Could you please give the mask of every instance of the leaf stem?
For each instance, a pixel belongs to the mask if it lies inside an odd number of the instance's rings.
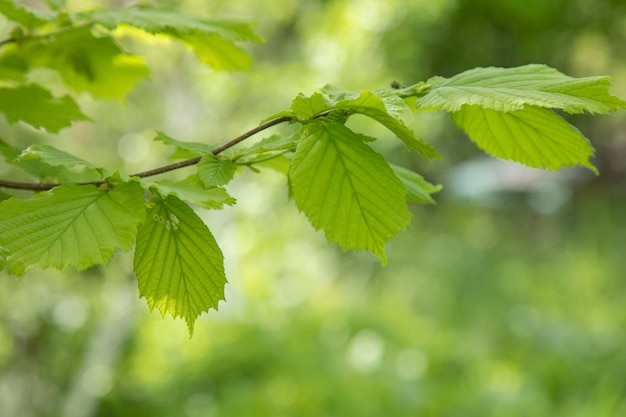
[[[289,116],[285,116],[270,120],[248,131],[218,147],[212,150],[212,155],[217,155],[258,133],[276,125],[295,120]],[[171,164],[153,169],[132,174],[131,177],[145,178],[164,173],[185,167],[194,165],[200,162],[202,156],[193,158]],[[38,191],[46,191],[61,185],[63,183],[29,183],[0,180],[0,187],[5,188]],[[98,186],[104,184],[104,180],[76,183],[79,185],[94,185]]]

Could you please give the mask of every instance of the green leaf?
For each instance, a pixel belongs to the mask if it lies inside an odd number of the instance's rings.
[[[128,250],[133,242],[138,225],[145,217],[145,208],[142,189],[137,182],[122,184],[111,189],[105,189],[94,186],[64,185],[36,195],[28,200],[10,199],[0,203],[0,246],[8,251],[7,259],[9,272],[19,275],[34,267],[52,267],[56,268],[73,267],[80,270],[96,265],[106,263],[117,249]]]
[[[174,317],[181,317],[186,320],[191,336],[196,318],[203,312],[213,308],[217,310],[219,301],[224,299],[224,288],[226,281],[223,263],[223,256],[211,232],[189,206],[175,196],[171,195],[164,199],[154,199],[145,221],[140,227],[137,237],[134,266],[138,281],[140,296],[145,297],[150,308],[157,308],[163,315],[170,314]]]
[[[72,121],[85,120],[91,120],[82,113],[74,100],[68,96],[55,97],[47,90],[34,84],[10,88],[0,88],[0,112],[4,113],[7,120],[11,123],[22,121],[38,128],[43,128],[51,132],[55,133],[63,128],[71,125]]]
[[[99,23],[111,30],[121,24],[128,24],[152,34],[163,34],[181,41],[194,51],[203,62],[217,69],[246,69],[251,61],[247,54],[233,42],[240,41],[260,41],[264,40],[255,33],[250,23],[231,21],[206,19],[171,9],[142,6],[130,8],[102,11],[80,14],[84,18]]]
[[[62,182],[66,182],[89,181],[98,180],[114,174],[114,170],[107,168],[98,167],[87,161],[70,154],[66,152],[45,144],[43,145],[31,145],[19,154],[11,163],[19,167],[25,171],[39,178],[53,177]]]
[[[117,45],[112,38],[105,36],[97,37],[92,34],[91,29],[87,28],[74,31],[39,42],[29,42],[23,49],[23,53],[31,67],[42,66],[56,70],[60,73],[65,83],[78,92],[86,91],[94,97],[123,99],[137,83],[149,75],[149,70],[140,56],[125,54]]]
[[[304,126],[301,139],[293,159],[289,174],[291,189],[298,208],[306,215],[316,229],[323,229],[329,242],[336,242],[344,249],[368,249],[386,262],[384,247],[385,242],[406,227],[411,217],[406,205],[405,188],[382,156],[374,151],[361,140],[359,136],[340,123],[319,121]]]
[[[7,0],[0,0],[0,14],[4,15],[7,19],[20,24],[29,29],[40,27],[50,22],[54,21],[57,17],[57,13],[47,10],[31,8],[26,6],[17,6],[14,2]]]
[[[265,138],[251,146],[250,147],[239,150],[236,155],[237,157],[251,155],[260,154],[290,150],[295,150],[300,137],[299,133],[287,136],[278,134]]]
[[[181,37],[186,45],[190,47],[204,64],[212,67],[217,70],[234,70],[243,71],[249,68],[252,62],[252,59],[247,52],[230,41],[214,35],[194,34]]]
[[[41,144],[32,145],[27,148],[17,157],[16,161],[38,160],[52,166],[62,166],[69,167],[82,166],[86,168],[96,170],[97,168],[89,162],[61,150],[55,148],[49,145]]]
[[[438,192],[442,189],[442,185],[434,185],[425,180],[422,176],[415,172],[402,167],[390,164],[396,176],[401,180],[405,187],[407,192],[407,200],[423,204],[436,204],[434,200],[432,199],[431,194]]]
[[[4,157],[6,162],[19,168],[31,175],[40,179],[52,180],[56,179],[56,182],[83,182],[100,180],[105,177],[113,174],[113,170],[105,168],[97,167],[82,159],[48,145],[32,145],[25,150],[21,150],[10,145],[0,139],[0,152]]]
[[[387,98],[387,104],[382,98],[371,92],[365,91],[360,93],[346,92],[330,87],[324,89],[329,95],[325,96],[319,93],[315,93],[310,97],[306,97],[301,94],[292,102],[291,110],[295,115],[307,119],[311,119],[323,113],[332,110],[342,110],[346,116],[357,113],[370,117],[389,129],[402,141],[408,149],[416,150],[421,156],[432,159],[442,159],[437,150],[421,139],[416,138],[412,130],[407,127],[402,120],[398,118],[399,104],[396,99]]]
[[[185,142],[177,140],[161,132],[157,132],[157,136],[153,140],[158,141],[170,146],[174,146],[177,150],[175,157],[183,159],[206,155],[212,153],[212,147],[207,144],[198,142]]]
[[[456,124],[463,129],[478,146],[491,155],[504,159],[515,161],[531,167],[556,170],[562,167],[578,165],[584,166],[597,173],[597,169],[593,166],[589,160],[595,152],[589,142],[579,131],[549,109],[540,108],[529,106],[521,110],[505,113],[476,106],[463,106],[461,110],[451,115]]]
[[[198,165],[198,177],[206,186],[211,187],[225,185],[233,179],[237,166],[232,160],[210,154],[204,156]]]
[[[172,181],[167,179],[163,179],[150,184],[150,188],[155,188],[161,196],[173,195],[190,204],[209,209],[222,209],[224,205],[234,205],[237,201],[228,194],[224,188],[218,187],[208,187],[199,179],[197,175],[192,175],[181,181]]]
[[[544,65],[527,65],[513,68],[477,68],[469,70],[448,79],[440,77],[431,78],[428,82],[431,86],[430,91],[416,102],[417,107],[424,110],[445,110],[449,112],[456,112],[464,105],[473,105],[498,111],[506,111],[521,110],[526,105],[560,109],[570,113],[580,113],[585,111],[593,113],[605,113],[626,107],[626,103],[608,92],[610,85],[610,77],[596,77],[572,78]]]

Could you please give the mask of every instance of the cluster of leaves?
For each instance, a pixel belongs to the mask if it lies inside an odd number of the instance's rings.
[[[0,181],[0,187],[43,190],[28,200],[2,193],[0,208],[0,267],[20,276],[32,268],[85,268],[106,263],[116,251],[134,248],[134,266],[140,292],[150,307],[186,320],[191,333],[197,317],[223,300],[226,281],[222,253],[211,232],[192,208],[218,209],[236,203],[225,188],[242,166],[255,170],[269,161],[287,175],[290,195],[315,228],[323,230],[329,242],[339,244],[343,249],[368,250],[386,262],[384,244],[411,222],[407,202],[434,203],[431,195],[440,189],[415,172],[392,164],[369,145],[377,139],[350,129],[345,122],[355,114],[365,115],[390,130],[410,150],[429,160],[441,158],[437,150],[414,134],[403,121],[405,111],[447,111],[470,138],[490,155],[540,168],[556,169],[579,164],[596,172],[590,161],[594,151],[586,137],[551,109],[574,113],[606,113],[626,107],[626,103],[609,93],[609,77],[572,78],[542,64],[513,68],[476,68],[447,79],[438,76],[412,86],[353,92],[328,86],[310,96],[298,95],[289,108],[266,119],[259,126],[216,149],[202,143],[184,142],[158,132],[154,139],[176,148],[186,159],[158,169],[130,175],[86,161],[48,145],[33,145],[21,150],[0,140],[0,151],[6,161],[41,181],[31,184]],[[77,92],[86,92],[96,97],[123,97],[148,71],[141,58],[123,51],[116,42],[113,31],[122,24],[152,34],[166,35],[189,46],[203,62],[218,69],[245,69],[250,60],[236,41],[261,41],[249,24],[201,19],[172,10],[144,7],[71,14],[58,9],[36,10],[0,0],[0,13],[16,25],[8,38],[0,43],[0,111],[10,123],[22,122],[54,133],[76,121],[87,119],[71,96],[56,97],[42,86],[28,82],[28,72],[37,66],[57,70],[65,82]],[[289,123],[294,127],[289,135],[272,135],[248,147],[234,147],[246,138],[280,123]],[[192,165],[196,171],[182,181],[149,180],[153,175]]]

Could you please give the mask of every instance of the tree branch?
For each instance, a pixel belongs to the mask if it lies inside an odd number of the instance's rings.
[[[279,124],[292,121],[293,117],[285,116],[270,120],[248,131],[226,143],[212,150],[212,155],[217,155],[247,139],[248,138],[262,131]],[[201,156],[138,173],[132,174],[131,177],[145,178],[164,173],[199,163],[202,157]],[[61,185],[63,183],[28,183],[0,180],[0,187],[5,188],[38,191],[46,191]],[[94,185],[98,186],[104,184],[105,180],[76,183],[79,185]]]

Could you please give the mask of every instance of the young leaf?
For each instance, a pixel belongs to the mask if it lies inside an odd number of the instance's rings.
[[[95,97],[123,99],[137,83],[149,75],[149,70],[140,56],[125,54],[117,45],[112,38],[104,36],[97,37],[93,35],[90,28],[86,27],[42,42],[28,42],[21,52],[30,63],[31,67],[42,66],[50,68],[59,72],[66,84],[79,92],[85,91]]]
[[[196,318],[203,312],[213,308],[217,310],[219,301],[224,299],[224,288],[226,281],[223,263],[223,256],[213,236],[207,227],[188,205],[173,195],[169,195],[164,199],[154,199],[145,221],[139,228],[135,252],[134,267],[138,280],[140,296],[145,297],[150,308],[157,308],[163,315],[170,314],[174,317],[181,317],[186,320],[191,336]]]
[[[291,189],[298,208],[304,212],[316,229],[323,229],[329,241],[338,243],[344,249],[368,249],[386,262],[384,247],[385,242],[406,227],[411,217],[406,205],[405,188],[382,156],[363,143],[359,136],[340,123],[319,121],[304,126],[301,139],[293,159],[289,174]]]
[[[212,187],[224,185],[231,181],[233,179],[237,166],[232,160],[216,156],[212,154],[209,154],[204,156],[198,164],[198,178],[208,187]]]
[[[402,120],[391,115],[382,99],[371,92],[363,91],[360,96],[354,99],[340,101],[336,105],[337,108],[344,108],[348,110],[352,113],[357,113],[365,115],[379,122],[390,130],[401,140],[402,140],[408,149],[416,150],[421,156],[432,159],[442,159],[437,150],[421,139],[416,138],[412,130],[407,127]]]
[[[5,158],[6,162],[19,168],[25,172],[39,179],[54,179],[58,182],[76,182],[100,180],[106,176],[111,175],[113,171],[103,168],[96,168],[88,162],[47,145],[33,145],[23,151],[8,144],[0,139],[0,154]]]
[[[0,14],[4,15],[7,19],[18,23],[29,29],[37,28],[57,19],[57,13],[47,10],[31,8],[26,6],[19,6],[13,2],[8,0],[0,0]]]
[[[228,194],[224,188],[218,187],[208,187],[199,179],[197,175],[192,175],[183,180],[175,182],[167,179],[163,179],[152,183],[149,187],[155,187],[161,196],[174,195],[190,204],[209,209],[222,209],[224,205],[234,205],[237,201]]]
[[[153,140],[158,141],[170,146],[174,146],[177,150],[175,154],[176,157],[185,158],[193,158],[193,157],[206,155],[211,153],[212,147],[207,144],[199,142],[185,142],[177,140],[161,132],[157,132],[157,136]]]
[[[463,106],[461,110],[451,114],[452,118],[480,148],[492,155],[503,159],[512,160],[531,167],[556,170],[562,167],[578,165],[584,166],[597,173],[597,169],[593,166],[589,160],[594,154],[594,150],[587,139],[578,130],[563,119],[548,109],[529,106],[524,109],[505,113],[476,106]]]
[[[422,176],[415,172],[396,165],[390,164],[390,165],[397,177],[401,180],[405,187],[407,192],[407,200],[423,204],[436,204],[434,200],[432,199],[431,194],[438,192],[442,189],[442,185],[434,185],[425,180]]]
[[[130,182],[108,189],[104,189],[93,186],[80,186],[74,184],[59,186],[47,192],[41,193],[28,200],[10,199],[0,203],[0,246],[8,251],[7,259],[9,272],[19,275],[34,267],[52,267],[56,268],[73,267],[79,270],[107,262],[116,249],[126,250],[132,245],[138,225],[144,219],[145,207],[142,188],[135,182]]]
[[[89,169],[95,170],[99,169],[89,162],[61,150],[55,148],[49,145],[41,144],[30,146],[20,153],[16,160],[19,161],[38,160],[52,166],[62,166],[69,167],[82,166]]]
[[[87,161],[48,145],[43,144],[41,145],[31,145],[19,154],[11,163],[17,166],[27,172],[39,178],[53,177],[62,182],[92,181],[101,179],[110,176],[114,174],[114,170],[106,168],[101,168],[94,165]]]
[[[421,156],[432,159],[441,159],[440,155],[433,147],[422,140],[415,137],[413,131],[406,126],[402,120],[398,118],[398,104],[395,99],[388,99],[387,105],[380,96],[368,91],[364,91],[357,95],[352,92],[341,93],[337,88],[326,87],[325,91],[330,95],[325,96],[317,92],[310,97],[306,97],[301,94],[292,102],[291,110],[295,115],[306,119],[310,119],[324,112],[332,110],[342,110],[346,116],[357,113],[370,117],[383,125],[393,132],[405,144],[408,149],[416,150]],[[390,112],[387,106],[391,108]]]
[[[269,153],[274,152],[295,149],[300,137],[299,133],[287,136],[281,135],[275,135],[265,138],[251,146],[250,147],[239,150],[236,155],[238,157],[250,155]]]
[[[610,77],[600,77],[572,78],[544,65],[528,65],[514,68],[477,68],[466,71],[451,78],[434,77],[427,81],[431,87],[428,93],[417,101],[417,107],[424,110],[445,110],[449,112],[456,112],[464,105],[475,105],[487,109],[505,112],[522,109],[525,105],[561,109],[569,113],[580,113],[585,111],[593,113],[605,113],[626,107],[626,103],[608,92],[610,85]]]
[[[0,113],[4,113],[7,120],[11,123],[22,121],[38,128],[43,128],[51,132],[55,133],[63,128],[71,125],[72,121],[85,120],[91,120],[82,113],[74,100],[68,96],[58,97],[53,97],[49,91],[35,84],[31,84],[12,88],[0,88]]]
[[[250,63],[250,59],[246,53],[233,42],[240,41],[261,41],[264,40],[255,33],[250,23],[205,19],[175,10],[143,6],[130,8],[83,13],[81,17],[101,24],[109,29],[113,29],[121,24],[127,24],[138,28],[152,34],[161,34],[169,36],[183,42],[195,52],[202,61],[218,69],[246,69]]]

